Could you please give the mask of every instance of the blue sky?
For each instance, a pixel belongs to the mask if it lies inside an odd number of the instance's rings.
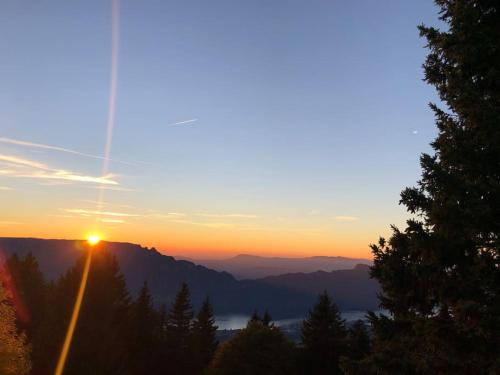
[[[343,252],[336,238],[352,235],[352,251],[368,252],[365,242],[387,232],[389,223],[403,224],[406,213],[397,203],[402,187],[414,184],[420,174],[418,158],[435,135],[433,116],[426,103],[437,100],[433,89],[423,82],[422,66],[426,53],[424,40],[419,38],[417,24],[436,24],[436,9],[432,1],[121,1],[119,5],[119,45],[116,117],[110,158],[141,163],[130,165],[111,162],[110,167],[121,187],[134,191],[106,193],[106,203],[131,207],[129,213],[138,217],[147,212],[176,212],[187,216],[202,213],[229,217],[236,214],[255,216],[259,223],[253,227],[291,231],[305,227],[321,232],[322,240],[317,252]],[[95,155],[103,155],[106,135],[111,56],[111,2],[102,1],[3,1],[0,7],[0,44],[3,56],[0,63],[0,137],[61,147]],[[0,195],[9,205],[3,221],[28,225],[0,226],[0,234],[29,234],[34,222],[96,198],[95,190],[74,182],[70,186],[40,185],[36,179],[0,175],[0,185],[9,188]],[[186,238],[177,238],[180,250],[190,251],[189,238],[194,232],[168,221],[155,223],[139,221],[106,229],[111,239],[125,239],[173,248],[161,233],[186,233]],[[102,161],[77,155],[0,143],[0,154],[26,158],[87,175],[100,176]],[[206,234],[206,248],[216,249],[213,237],[229,236],[223,229],[214,227]],[[228,251],[248,250],[232,233],[230,244],[221,244]],[[349,227],[335,228],[335,217],[355,217]],[[68,236],[77,236],[81,221],[65,229]],[[254,251],[265,253],[265,235]],[[284,254],[288,239],[276,245]],[[40,201],[27,205],[28,196]],[[205,247],[201,239],[196,248]],[[257,228],[252,236],[261,235]]]

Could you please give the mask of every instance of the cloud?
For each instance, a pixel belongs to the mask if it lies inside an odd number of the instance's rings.
[[[65,181],[41,181],[43,182],[38,182],[38,185],[45,186],[65,186],[73,184],[71,183],[73,182]]]
[[[100,186],[88,186],[91,188],[103,190],[117,191],[122,192],[133,192],[138,191],[135,189],[127,188],[119,186],[112,186],[106,185],[102,185]]]
[[[170,222],[174,223],[191,225],[200,226],[217,229],[222,228],[234,228],[236,224],[232,223],[218,222],[199,222],[187,220],[179,219],[175,219],[170,221]]]
[[[413,130],[412,133],[413,134],[415,135],[418,134],[418,130]]]
[[[128,209],[135,209],[135,207],[129,205],[103,201],[88,199],[82,199],[79,201],[89,204],[94,205],[98,205],[112,207],[116,207]]]
[[[0,169],[0,174],[7,176],[29,178],[56,180],[60,180],[77,182],[92,183],[107,185],[118,185],[118,182],[112,179],[116,176],[109,174],[100,177],[84,175],[74,172],[66,170],[52,168],[45,164],[37,161],[22,158],[10,155],[0,154],[0,167],[2,164],[8,168]]]
[[[232,218],[251,219],[258,218],[259,216],[252,214],[235,213],[227,214],[222,214],[202,213],[196,213],[197,217],[198,216],[209,218]]]
[[[0,161],[2,161],[10,164],[14,164],[31,167],[33,168],[45,170],[51,170],[48,166],[44,164],[39,162],[21,158],[14,156],[8,155],[4,155],[0,154]]]
[[[78,214],[84,216],[95,216],[93,215],[101,216],[122,217],[137,217],[141,215],[135,214],[125,213],[109,211],[90,210],[82,209],[64,209],[65,212],[74,214]]]
[[[149,217],[160,219],[173,219],[181,217],[186,217],[187,215],[183,213],[173,212],[170,212],[166,213],[155,213],[147,214],[148,218]]]
[[[70,149],[65,148],[61,147],[43,144],[25,141],[13,139],[5,137],[0,137],[0,143],[15,145],[25,147],[31,148],[48,150],[62,152],[81,156],[91,158],[103,160],[105,159],[105,157],[91,154],[84,153]],[[129,162],[113,159],[109,159],[109,161],[115,162],[128,165],[136,165],[136,163],[144,163],[142,162]]]
[[[125,221],[120,219],[109,219],[104,218],[100,219],[101,222],[106,223],[125,223]]]
[[[192,119],[190,119],[173,123],[166,125],[170,127],[183,125],[190,124],[191,124],[198,121],[197,117]]]
[[[214,219],[253,219],[259,217],[256,215],[239,213],[223,214],[211,213],[207,213],[201,212],[188,215],[189,214],[178,212],[174,212],[160,213],[150,209],[150,213],[146,214],[147,218],[148,217],[159,219],[167,219],[173,222],[175,222],[196,225],[213,226],[217,224],[213,222],[203,222],[191,221],[184,219],[179,219],[190,216],[196,216],[201,218]],[[224,223],[223,225],[230,224],[228,223]],[[173,219],[178,219],[177,222]]]
[[[0,191],[8,191],[12,190],[12,188],[5,186],[0,186]]]
[[[358,221],[359,219],[358,217],[352,216],[335,216],[335,220],[339,222],[351,222]]]

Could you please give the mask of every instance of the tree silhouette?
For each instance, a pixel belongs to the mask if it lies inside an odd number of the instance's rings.
[[[339,366],[339,357],[345,353],[346,345],[346,330],[344,322],[341,317],[337,306],[333,303],[326,291],[325,292],[319,296],[317,304],[310,311],[302,326],[301,334],[303,349],[303,363],[306,373],[323,374],[336,374],[340,373]]]
[[[167,347],[171,357],[171,361],[173,372],[179,374],[188,374],[192,372],[193,362],[192,364],[191,339],[191,334],[193,314],[188,285],[186,283],[182,283],[181,287],[176,297],[168,316],[166,327],[167,332]]]
[[[351,359],[359,360],[367,356],[369,352],[371,347],[371,343],[369,333],[366,325],[363,320],[356,320],[348,330],[348,350],[347,354]]]
[[[132,306],[130,326],[131,336],[129,340],[130,348],[129,354],[130,364],[129,369],[130,373],[135,374],[153,373],[157,370],[156,355],[156,349],[159,344],[157,330],[159,329],[158,318],[153,306],[152,298],[148,286],[147,282],[145,282],[136,301]]]
[[[40,359],[45,353],[46,337],[42,337],[42,327],[46,319],[46,315],[48,292],[48,286],[36,260],[30,251],[24,258],[21,258],[15,253],[7,259],[7,267],[11,275],[13,284],[17,293],[19,308],[16,312],[17,317],[16,321],[19,331],[26,333],[27,339],[31,346],[32,370],[32,374],[37,374],[38,370],[36,366]]]
[[[65,369],[65,373],[76,374],[115,374],[123,372],[129,365],[127,356],[128,352],[128,341],[130,337],[130,298],[122,275],[115,257],[103,249],[94,253],[82,306]],[[57,351],[52,355],[57,358],[64,336],[80,282],[85,260],[84,254],[69,271],[59,279],[55,286],[54,303],[57,307],[52,318],[52,324],[50,332],[57,343]]]
[[[193,323],[193,350],[195,358],[196,366],[195,372],[201,374],[211,361],[217,347],[218,343],[215,336],[217,328],[213,314],[213,310],[208,298],[208,296],[204,301]]]
[[[18,325],[21,330],[25,331],[29,339],[32,339],[38,327],[43,320],[46,306],[46,283],[43,275],[36,260],[31,252],[26,255],[24,259],[19,258],[17,254],[13,254],[7,261],[7,266],[9,270],[19,297],[21,303],[25,309],[24,316],[18,316]]]
[[[252,314],[248,323],[253,322],[257,322],[262,321],[262,319],[259,315],[257,311],[258,310],[254,310]]]
[[[215,375],[231,375],[235,374],[250,375],[254,374],[271,375],[287,375],[294,374],[296,369],[294,359],[295,354],[293,345],[285,336],[279,328],[265,325],[259,321],[250,321],[247,326],[231,339],[220,345],[210,366],[208,373]]]
[[[383,289],[382,306],[392,314],[393,319],[372,316],[376,336],[375,349],[370,364],[379,371],[406,373],[452,373],[461,374],[498,372],[500,362],[500,108],[500,2],[484,0],[437,0],[441,20],[446,24],[444,32],[433,27],[420,26],[420,34],[426,38],[430,51],[424,64],[425,80],[436,87],[445,109],[431,103],[439,133],[432,143],[434,154],[421,155],[422,177],[417,186],[405,189],[401,195],[401,202],[412,215],[404,231],[395,228],[389,241],[382,239],[372,247],[374,258],[373,276],[378,279]]]
[[[272,322],[272,318],[267,309],[266,309],[262,318],[262,323],[267,326],[269,326]]]

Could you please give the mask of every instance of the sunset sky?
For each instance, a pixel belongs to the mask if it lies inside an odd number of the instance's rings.
[[[243,252],[262,255],[333,255],[371,257],[368,244],[389,233],[389,224],[402,225],[408,215],[398,204],[400,191],[420,178],[419,154],[427,150],[436,130],[427,102],[437,100],[433,89],[423,82],[422,64],[427,51],[418,35],[417,24],[436,24],[436,9],[431,0],[355,1],[263,1],[117,1],[114,15],[108,1],[31,1],[5,0],[0,3],[0,236],[24,236],[48,238],[82,238],[95,230],[108,240],[132,242],[154,247],[168,254],[206,258],[222,257]],[[109,140],[109,166],[103,165]],[[107,136],[110,120],[113,126],[112,138]],[[111,83],[113,65],[116,87]]]

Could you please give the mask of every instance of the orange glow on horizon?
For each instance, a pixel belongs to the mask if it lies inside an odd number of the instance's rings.
[[[95,234],[90,234],[87,238],[87,242],[92,246],[96,245],[97,244],[101,241],[101,237],[99,235]]]
[[[159,223],[138,221],[124,224],[108,223],[99,231],[86,232],[83,238],[87,241],[90,235],[96,234],[103,241],[103,229],[106,233],[105,241],[134,243],[146,247],[154,247],[165,255],[179,255],[197,258],[224,258],[243,253],[264,256],[304,257],[313,256],[340,256],[356,258],[373,258],[368,244],[377,242],[380,235],[387,237],[390,233],[388,227],[384,233],[375,228],[352,228],[352,230],[334,230],[315,233],[306,233],[302,231],[284,230],[269,227],[267,230],[241,231],[223,228],[219,229],[191,227],[184,225],[172,223],[165,225]],[[74,240],[82,237],[81,227],[95,227],[94,219],[84,217],[76,219],[56,218],[49,223],[40,221],[40,217],[31,217],[24,220],[24,225],[11,226],[7,228],[0,228],[0,236],[13,237],[30,237]]]

